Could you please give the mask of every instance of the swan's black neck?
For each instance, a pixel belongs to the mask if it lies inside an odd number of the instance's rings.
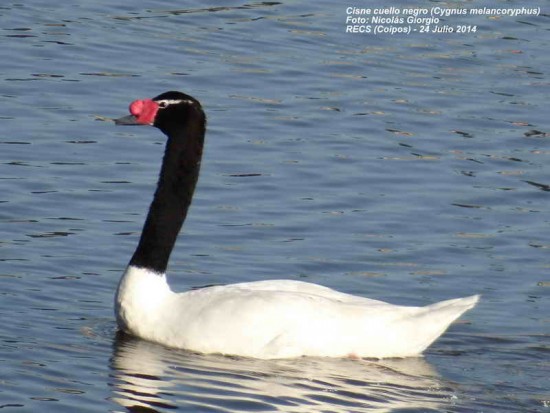
[[[161,117],[154,124],[168,136],[166,147],[157,188],[145,222],[138,246],[129,264],[136,267],[145,268],[160,274],[165,273],[171,252],[175,244],[178,234],[185,219],[190,205],[199,174],[205,131],[205,116],[198,103],[188,104]]]

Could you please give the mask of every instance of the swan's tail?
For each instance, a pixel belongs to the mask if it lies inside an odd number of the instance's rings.
[[[453,320],[459,317],[463,313],[468,310],[474,307],[480,299],[480,295],[474,295],[466,297],[446,300],[429,305],[424,308],[430,312],[437,310],[437,311],[446,309],[449,310],[455,310],[451,313],[457,312],[456,316]]]
[[[418,355],[437,339],[450,326],[452,322],[459,318],[465,312],[473,308],[480,299],[479,295],[447,300],[439,302],[420,308],[418,313],[414,318],[415,327],[419,333],[414,335],[419,338],[416,344]]]

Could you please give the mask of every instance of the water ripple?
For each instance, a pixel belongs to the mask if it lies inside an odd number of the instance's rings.
[[[114,379],[112,400],[131,410],[138,406],[154,410],[160,407],[187,410],[192,407],[204,411],[226,412],[231,411],[268,411],[303,412],[320,411],[343,412],[381,412],[396,409],[418,409],[424,411],[438,411],[456,397],[452,389],[442,383],[429,363],[421,358],[379,361],[367,360],[300,359],[296,360],[272,360],[268,361],[231,357],[204,355],[170,349],[127,336],[119,333],[115,342],[111,363],[112,375]]]

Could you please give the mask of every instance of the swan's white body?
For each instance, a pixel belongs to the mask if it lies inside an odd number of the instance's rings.
[[[375,357],[379,358],[417,356],[445,331],[450,324],[479,300],[477,296],[449,300],[422,307],[405,307],[343,293],[321,286],[300,281],[284,280],[262,281],[211,287],[180,293],[172,292],[164,276],[145,269],[129,266],[120,282],[115,305],[119,325],[126,331],[142,338],[169,346],[205,353],[217,353],[267,359],[297,357],[302,355],[328,357]]]

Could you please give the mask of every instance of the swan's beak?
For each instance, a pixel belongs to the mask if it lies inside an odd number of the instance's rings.
[[[138,122],[136,117],[133,115],[129,115],[116,119],[114,119],[115,124],[118,125],[145,125],[143,124]]]

